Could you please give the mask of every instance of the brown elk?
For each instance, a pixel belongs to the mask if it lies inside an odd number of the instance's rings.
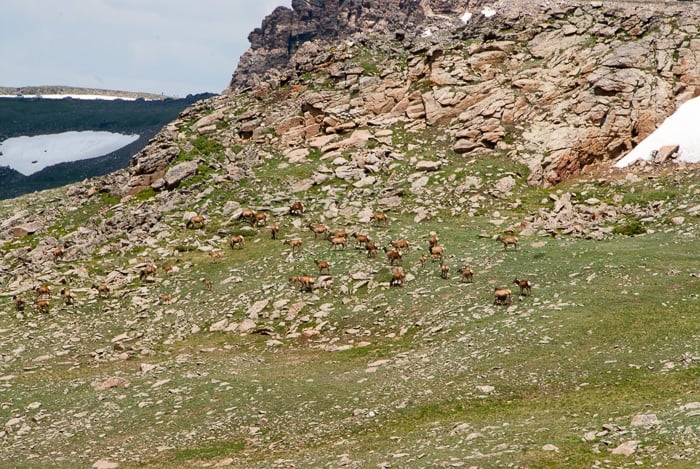
[[[349,233],[345,230],[337,230],[335,231],[328,231],[326,234],[326,239],[328,240],[334,237],[341,238],[347,238]]]
[[[204,215],[199,214],[201,215],[194,215],[190,217],[186,224],[186,228],[204,228],[205,226],[206,220],[204,216]]]
[[[409,246],[409,242],[405,239],[400,239],[402,240],[394,241],[390,241],[390,244],[396,249],[407,249]]]
[[[280,230],[280,226],[277,224],[273,224],[268,228],[270,229],[271,237],[272,240],[276,240],[278,238],[278,234]]]
[[[159,299],[161,304],[166,304],[171,302],[173,298],[172,294],[168,293],[164,293],[160,295]]]
[[[242,210],[240,214],[238,216],[238,220],[247,220],[251,224],[255,221],[256,211],[252,209],[248,208]]]
[[[257,213],[256,213],[251,221],[251,225],[254,226],[262,226],[266,225],[268,217],[266,213],[261,212]]]
[[[358,234],[354,232],[350,235],[354,238],[355,238],[356,242],[355,246],[357,247],[358,246],[365,245],[369,242],[371,241],[369,236],[364,234]]]
[[[148,279],[148,277],[154,276],[156,272],[157,268],[154,264],[148,264],[140,270],[140,274],[139,275],[140,281],[143,281]]]
[[[308,275],[297,275],[290,277],[289,282],[293,284],[294,283],[298,283],[300,287],[301,291],[312,291],[315,283],[315,279]]]
[[[60,294],[63,299],[65,304],[67,305],[71,305],[73,304],[76,297],[76,296],[72,291],[72,290],[68,288],[65,288],[60,291]]]
[[[50,286],[44,284],[44,285],[37,286],[35,290],[37,297],[42,298],[50,298],[51,294],[51,290]]]
[[[314,234],[314,239],[317,239],[318,234],[324,234],[328,233],[329,229],[327,225],[321,224],[309,224],[308,227]]]
[[[460,270],[461,278],[465,281],[472,283],[473,281],[473,272],[470,266],[463,266]]]
[[[389,224],[388,223],[388,216],[384,213],[374,213],[371,219],[372,222],[377,223],[382,223],[385,225]]]
[[[508,236],[504,237],[504,236],[499,235],[496,239],[502,242],[504,247],[504,250],[508,250],[507,249],[509,245],[513,245],[515,250],[519,250],[519,241],[517,237],[513,236]]]
[[[103,297],[109,297],[110,295],[110,288],[105,283],[101,283],[98,285],[99,284],[94,284],[90,287],[98,292],[98,297],[102,298]]]
[[[385,246],[383,249],[386,254],[388,259],[390,263],[390,265],[394,265],[394,262],[399,261],[397,262],[402,263],[402,257],[401,253],[397,250],[388,250]]]
[[[439,239],[438,239],[437,235],[432,235],[428,238],[429,250],[438,245],[438,243]]]
[[[63,258],[65,254],[65,252],[63,248],[61,247],[57,247],[51,251],[52,254],[55,260],[58,260]]]
[[[378,247],[375,242],[368,241],[370,242],[365,243],[365,249],[367,253],[367,257],[372,259],[376,259],[377,257],[378,251]]]
[[[290,206],[289,210],[289,214],[292,215],[296,215],[300,216],[304,213],[305,207],[304,209],[304,204],[300,201],[296,201]]]
[[[332,248],[341,248],[341,246],[344,250],[347,246],[347,237],[338,237],[336,236],[329,239],[329,240],[331,244]]]
[[[218,262],[222,260],[223,258],[223,254],[219,251],[213,251],[209,253],[209,255],[212,259],[213,262]]]
[[[213,287],[213,281],[210,279],[204,279],[203,282],[204,285],[206,290],[208,291],[212,291]]]
[[[389,282],[390,287],[402,287],[405,278],[405,274],[402,268],[399,267],[394,269],[390,283]]]
[[[19,311],[23,311],[25,307],[25,301],[20,293],[12,296],[14,302],[15,308]]]
[[[496,287],[494,291],[494,305],[505,305],[511,303],[511,290],[506,288],[500,288]]]
[[[529,280],[525,279],[519,279],[515,278],[513,282],[513,283],[519,287],[520,291],[520,296],[525,296],[525,294],[530,295],[531,293],[532,284]]]
[[[442,279],[448,279],[449,274],[450,270],[449,266],[445,264],[441,264],[440,268],[441,274],[440,273]]]
[[[329,275],[330,273],[330,264],[328,261],[322,260],[315,260],[315,264],[316,264],[319,270],[319,274],[323,272],[325,270]]]
[[[437,246],[437,245],[430,248],[431,260],[431,262],[438,260],[442,261],[444,256],[444,247],[442,246]]]
[[[166,275],[168,275],[174,270],[174,266],[173,265],[168,263],[169,264],[163,264],[161,268]]]
[[[37,299],[34,304],[37,310],[44,313],[48,313],[50,308],[50,301],[47,299]]]
[[[427,258],[425,254],[421,254],[420,259],[419,257],[419,262],[422,268],[423,266],[424,268]]]
[[[301,250],[303,242],[301,238],[297,238],[293,239],[289,239],[285,240],[283,244],[289,245],[291,249],[292,253],[293,253],[297,250]]]
[[[241,235],[232,235],[229,239],[229,246],[233,249],[237,246],[242,249],[243,249],[245,242],[245,238]]]

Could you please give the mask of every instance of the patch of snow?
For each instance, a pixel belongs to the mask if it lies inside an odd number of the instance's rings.
[[[431,37],[433,34],[431,29],[426,29],[421,35],[421,37]]]
[[[465,24],[473,17],[472,13],[466,10],[464,14],[460,16],[460,20]]]
[[[489,18],[497,14],[496,10],[493,9],[489,7],[485,7],[481,12],[481,14],[485,16],[487,18]]]
[[[0,143],[0,166],[7,166],[26,176],[33,174],[49,166],[64,162],[76,161],[93,158],[109,154],[137,140],[139,135],[129,135],[100,131],[72,131],[58,134],[51,134],[29,137],[25,136],[10,138]]]
[[[641,142],[630,152],[614,165],[619,168],[625,167],[639,160],[649,161],[661,147],[669,145],[678,145],[679,149],[677,161],[691,162],[695,163],[700,162],[700,133],[697,129],[697,123],[700,116],[700,97],[692,99],[681,105],[677,111],[666,119],[655,131]]]

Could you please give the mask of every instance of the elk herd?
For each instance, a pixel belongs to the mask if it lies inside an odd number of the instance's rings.
[[[354,238],[351,249],[362,251],[368,259],[377,259],[379,250],[383,251],[391,271],[389,287],[403,287],[407,276],[404,267],[405,254],[411,251],[422,251],[416,264],[425,269],[428,260],[439,265],[437,272],[442,279],[449,279],[451,270],[447,263],[447,254],[445,246],[440,244],[438,236],[432,233],[427,237],[426,252],[417,243],[404,239],[392,239],[380,244],[372,240],[369,234],[355,232],[349,233],[345,230],[332,230],[325,224],[308,223],[302,226],[313,233],[312,248],[318,256],[318,246],[323,242],[329,242],[329,251],[348,250],[349,238]],[[332,264],[326,259],[315,258],[314,263],[319,272],[317,278],[307,273],[290,276],[289,283],[308,293],[319,288],[329,289],[332,284]],[[253,228],[267,227],[271,240],[279,240],[281,227],[275,223],[268,224],[268,214],[247,208],[239,213],[236,219],[249,224]],[[36,287],[33,305],[36,311],[46,313],[50,311],[51,289],[49,285],[42,284]],[[305,242],[298,231],[283,239],[282,244],[289,247],[289,254],[293,256],[302,252]],[[512,291],[508,288],[500,286],[493,289],[493,305],[508,305],[512,303]],[[207,218],[202,214],[196,214],[186,218],[185,230],[206,230]],[[150,261],[138,270],[140,282],[153,281],[158,268]],[[529,280],[516,277],[513,282],[519,289],[519,298],[532,294],[532,284]],[[228,236],[228,244],[231,250],[246,250],[246,240],[242,234]],[[470,265],[464,264],[458,270],[460,282],[474,283],[475,272]],[[517,237],[499,235],[495,239],[501,242],[505,252],[511,245],[516,251],[521,248]],[[378,229],[389,226],[389,217],[384,213],[374,213],[369,222]],[[302,217],[306,211],[303,202],[297,201],[289,206],[287,216]],[[110,297],[110,287],[104,283],[94,283],[91,288],[95,290],[99,299]],[[60,293],[64,304],[69,305],[74,303],[76,295],[70,288],[63,288]],[[27,301],[21,293],[12,297],[16,309],[23,312]],[[223,259],[223,252],[213,251],[208,254],[214,263]],[[61,259],[65,253],[59,246],[51,252],[55,260]],[[214,280],[207,278],[202,281],[206,291],[213,291]],[[159,296],[161,304],[172,302],[172,294],[165,293]],[[165,263],[160,267],[166,276],[173,269],[173,265]]]

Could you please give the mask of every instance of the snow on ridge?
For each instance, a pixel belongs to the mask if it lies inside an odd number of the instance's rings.
[[[686,102],[679,107],[676,112],[667,118],[653,133],[648,136],[631,151],[616,163],[615,167],[621,168],[631,165],[639,160],[650,161],[662,146],[679,145],[678,157],[675,161],[680,161],[696,163],[700,162],[700,134],[697,130],[697,123],[700,118],[700,96]]]
[[[490,7],[484,7],[480,12],[484,17],[489,18],[497,14],[496,10]],[[469,20],[473,17],[473,14],[467,10],[458,18],[465,24],[467,24]]]

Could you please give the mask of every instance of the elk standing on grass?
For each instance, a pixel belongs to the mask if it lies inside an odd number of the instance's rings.
[[[48,299],[37,299],[34,304],[37,310],[44,313],[49,313],[50,303]]]
[[[209,253],[209,256],[212,258],[213,262],[218,262],[223,259],[223,254],[219,251],[213,251]]]
[[[322,260],[315,260],[315,264],[316,264],[319,270],[319,274],[323,272],[325,270],[329,275],[330,273],[330,264],[328,261]]]
[[[155,275],[157,269],[155,265],[153,264],[149,264],[140,270],[140,272],[139,277],[141,282],[142,281],[147,280],[149,276],[150,277]]]
[[[49,286],[44,284],[37,287],[36,288],[36,294],[38,298],[44,298],[49,299],[51,295],[51,290]]]
[[[399,261],[397,262],[402,263],[402,257],[401,253],[397,250],[388,250],[387,247],[383,247],[384,251],[385,252],[390,263],[390,265],[394,265],[394,262]]]
[[[190,217],[186,224],[186,228],[194,228],[192,229],[200,228],[204,228],[205,226],[206,221],[204,215],[195,215],[191,217]]]
[[[110,288],[104,283],[100,283],[102,284],[93,284],[91,288],[96,290],[98,292],[98,296],[99,298],[108,297],[110,296]]]
[[[65,288],[60,291],[60,294],[63,299],[65,304],[68,305],[72,305],[74,302],[76,296],[72,291],[72,290],[68,288]]]
[[[303,203],[300,201],[296,201],[290,206],[289,210],[289,214],[292,215],[296,215],[301,216],[304,212],[305,209]]]
[[[291,249],[292,254],[293,253],[297,250],[301,250],[303,242],[301,238],[297,238],[293,239],[289,239],[285,240],[283,244],[289,245]]]
[[[444,264],[441,264],[440,267],[441,274],[441,278],[446,279],[448,279],[450,269],[448,265]]]
[[[210,279],[204,279],[203,282],[204,285],[206,290],[208,291],[212,291],[213,287],[213,281]]]
[[[325,234],[329,231],[328,226],[327,226],[323,224],[309,224],[308,227],[314,234],[314,239],[317,239],[318,234]]]
[[[242,210],[240,214],[237,216],[238,220],[247,220],[251,225],[254,221],[256,215],[256,211],[252,209],[248,208]]]
[[[277,239],[280,228],[278,224],[273,224],[268,228],[270,228],[271,238],[272,240],[276,240]]]
[[[519,241],[517,237],[513,236],[503,236],[499,235],[496,239],[503,243],[504,247],[504,250],[508,250],[507,249],[509,245],[513,245],[515,250],[519,250]]]
[[[377,223],[382,223],[386,226],[388,223],[388,216],[384,213],[374,213],[371,219],[372,222]]]
[[[473,272],[470,266],[464,266],[460,271],[461,276],[463,280],[468,282],[471,283],[473,282]]]
[[[356,241],[355,247],[360,247],[361,250],[362,246],[362,245],[366,245],[367,243],[371,241],[368,235],[362,234],[358,234],[354,231],[351,235]]]
[[[14,302],[15,308],[19,311],[23,311],[25,307],[25,301],[20,293],[12,297]]]
[[[444,247],[435,245],[437,246],[430,247],[431,261],[432,262],[436,262],[434,261],[439,260],[442,262],[444,255]]]
[[[233,249],[237,246],[241,249],[243,249],[245,242],[245,238],[241,235],[234,235],[229,238],[229,246]]]
[[[65,254],[65,250],[61,247],[57,247],[51,251],[55,261],[57,261],[60,259],[62,259]]]
[[[331,244],[332,248],[341,248],[345,249],[347,246],[347,237],[340,237],[336,236],[329,239],[329,240]]]
[[[315,279],[308,275],[294,275],[289,280],[290,283],[298,283],[301,291],[306,291],[311,292],[313,289],[315,283]]]
[[[266,225],[267,221],[267,214],[265,213],[259,212],[261,213],[256,213],[251,222],[252,227],[253,226],[262,226]]]
[[[389,282],[390,287],[402,287],[405,278],[405,274],[402,268],[399,267],[394,269],[390,283]]]
[[[513,282],[516,286],[517,284],[520,289],[520,296],[525,296],[525,294],[529,295],[531,294],[531,290],[532,284],[529,280],[525,279],[519,279],[515,278]]]

